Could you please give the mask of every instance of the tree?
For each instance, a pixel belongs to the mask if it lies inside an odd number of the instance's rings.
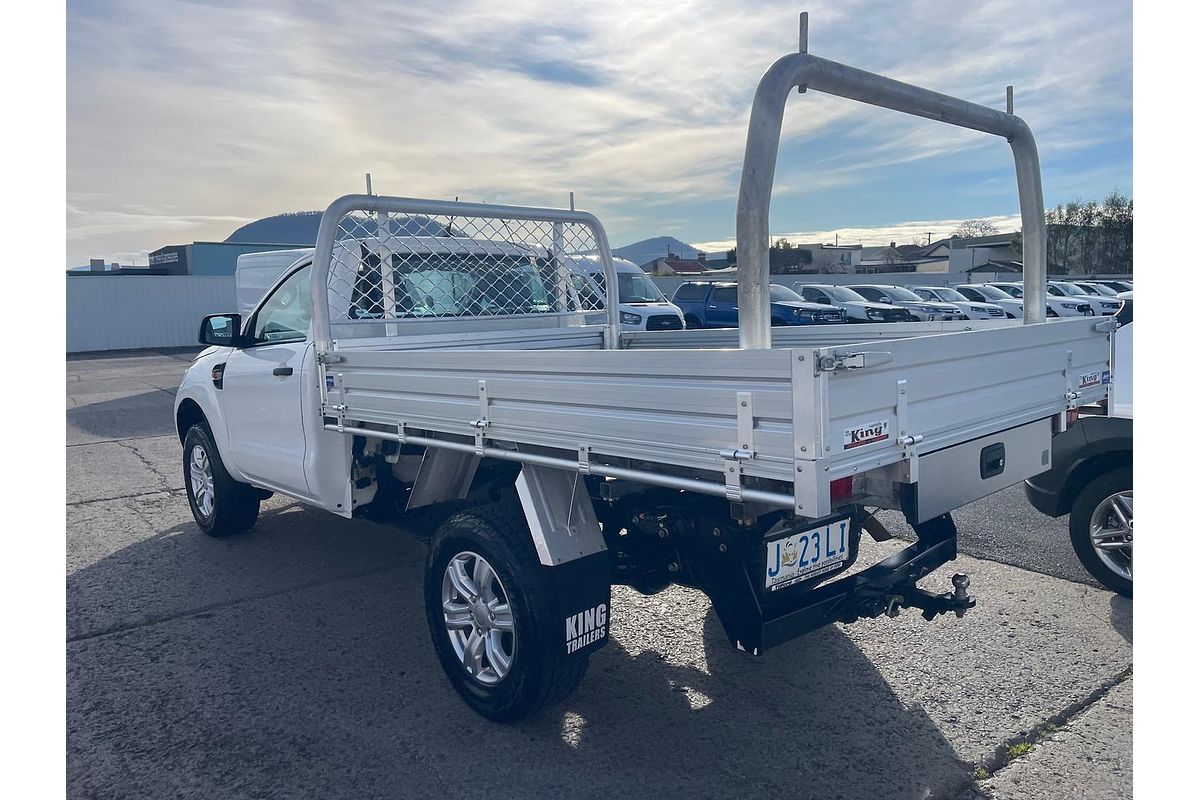
[[[781,238],[771,245],[769,249],[769,269],[772,274],[800,274],[806,272],[806,267],[813,263],[813,255],[810,249],[794,247],[786,238]],[[729,266],[737,266],[737,253],[736,248],[732,248],[726,252]]]
[[[1132,259],[1133,205],[1131,199],[1114,190],[1101,202],[1077,200],[1059,205],[1046,212],[1046,244],[1048,272],[1052,274],[1132,274]],[[1012,236],[1012,246],[1018,258],[1022,258],[1023,233],[1019,232]]]
[[[995,235],[1000,232],[995,225],[989,221],[980,219],[968,219],[962,221],[951,236],[966,238]]]

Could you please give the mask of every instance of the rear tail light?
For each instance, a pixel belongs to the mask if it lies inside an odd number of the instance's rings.
[[[835,506],[840,503],[850,498],[853,492],[853,476],[844,477],[836,479],[830,482],[830,496],[831,504]]]
[[[1066,415],[1066,425],[1069,427],[1078,421],[1080,413],[1078,408],[1077,408],[1067,410]]]

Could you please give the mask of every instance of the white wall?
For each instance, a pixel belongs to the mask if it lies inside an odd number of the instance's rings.
[[[196,346],[200,320],[206,314],[236,311],[234,276],[119,275],[115,276],[70,276],[66,280],[67,353],[77,352],[145,348]]]

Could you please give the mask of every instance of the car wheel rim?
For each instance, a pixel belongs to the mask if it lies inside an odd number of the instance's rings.
[[[1093,550],[1104,565],[1117,575],[1127,580],[1132,580],[1132,490],[1112,494],[1105,498],[1092,513],[1089,528]]]
[[[445,569],[442,586],[442,608],[445,628],[455,654],[469,675],[483,685],[496,685],[509,673],[516,655],[517,637],[509,596],[498,575],[488,561],[474,552],[464,551],[451,558]]]
[[[197,444],[192,448],[189,466],[189,477],[195,503],[201,514],[206,519],[212,515],[215,501],[215,491],[212,473],[211,462],[203,446]]]

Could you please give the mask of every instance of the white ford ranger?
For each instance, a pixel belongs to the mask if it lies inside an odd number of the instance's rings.
[[[957,554],[950,510],[1045,470],[1056,419],[1105,393],[1091,378],[1107,363],[1105,323],[1094,320],[935,322],[770,328],[767,217],[783,104],[799,85],[997,134],[1013,145],[1026,232],[1026,269],[1037,286],[1041,193],[1031,133],[1017,117],[799,53],[781,58],[761,80],[752,111],[738,210],[739,330],[621,331],[617,277],[604,228],[587,212],[355,195],[334,200],[323,216],[314,252],[292,263],[251,310],[205,317],[199,337],[208,346],[182,379],[175,407],[188,501],[198,526],[212,536],[235,534],[254,526],[262,498],[276,492],[344,517],[370,514],[431,535],[424,581],[425,610],[434,649],[451,683],[470,707],[492,720],[513,721],[566,696],[580,681],[590,655],[610,638],[613,583],[651,594],[677,582],[707,594],[734,648],[756,654],[821,626],[917,608],[928,618],[973,607],[965,575],[939,593],[916,583]],[[868,517],[876,507],[902,509],[917,538],[878,564],[853,572],[860,535],[889,536]],[[569,263],[578,256],[594,256],[606,277],[602,320],[580,299]]]

